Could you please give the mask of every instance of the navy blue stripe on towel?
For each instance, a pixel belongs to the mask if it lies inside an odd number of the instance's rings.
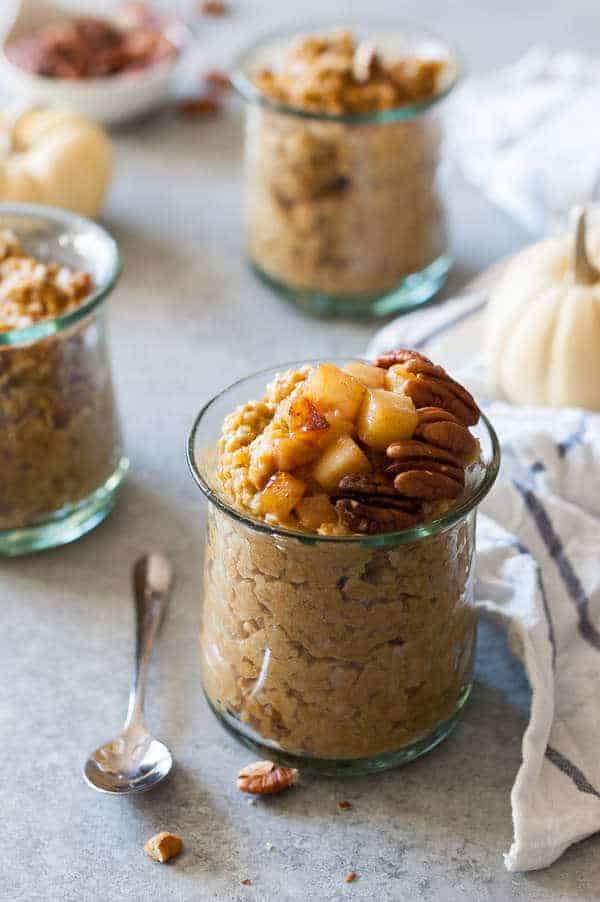
[[[513,481],[514,486],[518,490],[534,520],[539,533],[550,555],[555,562],[569,595],[577,610],[579,631],[583,638],[593,647],[600,651],[600,633],[589,618],[589,599],[571,563],[566,555],[560,538],[556,532],[545,509],[536,494],[531,490],[517,481]]]
[[[580,792],[592,795],[600,799],[600,794],[590,782],[579,768],[559,752],[550,746],[547,746],[546,753],[547,759],[559,769],[563,773],[569,777]]]

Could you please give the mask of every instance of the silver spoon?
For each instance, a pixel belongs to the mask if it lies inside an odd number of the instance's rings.
[[[143,722],[143,709],[146,672],[157,633],[166,609],[173,580],[171,563],[160,553],[152,553],[139,559],[133,568],[133,584],[136,612],[136,633],[135,666],[130,690],[128,711],[123,731],[113,740],[95,750],[84,765],[84,778],[91,787],[102,792],[124,794],[145,791],[154,787],[168,775],[172,767],[173,759],[167,746],[151,736]]]

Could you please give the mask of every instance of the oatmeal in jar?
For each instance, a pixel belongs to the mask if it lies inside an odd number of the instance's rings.
[[[92,275],[55,262],[41,260],[27,252],[14,232],[0,231],[0,461],[0,535],[2,550],[11,553],[12,532],[35,528],[74,509],[106,483],[120,461],[120,438],[102,328],[95,313],[63,327],[60,319],[82,307],[95,289]],[[53,321],[57,326],[39,337],[31,337],[36,327]]]
[[[214,488],[223,500],[210,504],[201,646],[204,687],[213,709],[232,728],[253,744],[336,771],[336,762],[363,762],[359,769],[374,769],[416,757],[448,733],[470,689],[476,627],[473,588],[475,506],[482,485],[496,477],[479,440],[490,435],[477,426],[481,414],[472,396],[440,367],[414,351],[396,350],[369,364],[362,362],[308,364],[276,375],[260,399],[248,401],[224,417],[215,468]]]
[[[296,38],[282,52],[278,46],[272,65],[248,64],[248,81],[254,102],[248,110],[246,169],[246,196],[247,242],[252,263],[269,281],[306,301],[314,294],[312,307],[323,312],[387,312],[400,306],[423,300],[439,286],[449,265],[444,211],[437,184],[442,130],[433,105],[448,90],[454,78],[449,57],[426,55],[429,50],[397,51],[345,31]],[[381,301],[404,286],[403,299]]]

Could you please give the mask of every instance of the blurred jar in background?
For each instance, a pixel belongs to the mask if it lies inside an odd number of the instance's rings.
[[[349,31],[297,32],[273,35],[248,51],[239,63],[233,81],[247,101],[245,201],[248,252],[253,266],[263,279],[310,311],[327,315],[384,315],[394,311],[410,309],[431,297],[444,281],[450,266],[444,210],[437,183],[442,133],[439,117],[439,101],[449,93],[457,79],[457,64],[446,45],[423,32],[390,30],[379,36],[376,27],[360,26]]]

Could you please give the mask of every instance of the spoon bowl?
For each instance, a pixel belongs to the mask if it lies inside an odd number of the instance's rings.
[[[84,768],[84,778],[91,787],[102,792],[117,794],[126,794],[146,791],[153,788],[167,776],[172,769],[173,761],[170,751],[165,744],[151,737],[147,731],[140,732],[134,736],[131,731],[126,731],[118,737],[95,750],[86,761]]]

